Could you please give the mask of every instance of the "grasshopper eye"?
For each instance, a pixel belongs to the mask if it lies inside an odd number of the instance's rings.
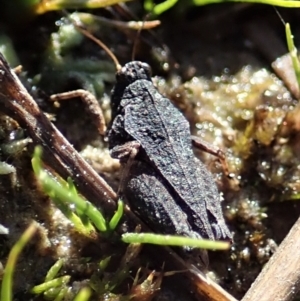
[[[150,65],[149,65],[146,63],[140,62],[140,68],[142,69],[145,76],[145,79],[147,79],[151,80],[152,73],[152,69],[151,69]]]

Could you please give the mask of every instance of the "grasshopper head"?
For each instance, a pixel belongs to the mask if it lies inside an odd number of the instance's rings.
[[[144,79],[147,80],[151,81],[151,67],[146,63],[145,63],[138,61],[133,61],[124,65],[116,74],[117,82],[121,82],[128,85],[138,80]]]

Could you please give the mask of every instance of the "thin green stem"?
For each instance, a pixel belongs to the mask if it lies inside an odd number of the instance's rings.
[[[150,233],[126,233],[122,235],[122,241],[126,243],[139,243],[148,244],[176,246],[188,246],[198,248],[216,250],[225,250],[230,248],[230,242],[213,241],[204,239],[196,239],[180,236],[166,235],[162,235]]]
[[[59,259],[49,270],[47,273],[46,277],[45,278],[45,282],[47,282],[53,280],[56,276],[61,268],[64,262],[64,259]]]
[[[99,231],[103,232],[107,232],[107,227],[106,222],[103,216],[98,209],[89,202],[78,195],[77,192],[75,194],[73,188],[65,187],[56,181],[42,168],[41,159],[41,153],[42,151],[40,147],[36,147],[34,153],[33,157],[32,162],[33,169],[41,184],[45,192],[57,202],[62,204],[60,207],[66,215],[74,224],[78,229],[81,232],[88,235],[93,229],[92,225],[89,223],[85,226],[80,219],[80,218],[67,208],[65,206],[67,204],[75,207],[77,211],[87,216],[93,223]]]
[[[7,263],[5,267],[3,279],[1,289],[1,301],[12,301],[12,281],[15,268],[17,260],[18,260],[20,254],[25,246],[30,240],[32,238],[36,231],[37,227],[35,222],[32,222],[22,235],[18,241],[15,244],[11,250],[8,257]]]
[[[288,0],[230,0],[226,1],[222,0],[193,0],[193,3],[196,5],[206,5],[216,3],[233,2],[253,3],[260,4],[265,4],[269,5],[278,6],[289,8],[295,8],[300,7],[300,1]]]
[[[87,301],[91,295],[91,289],[87,287],[85,287],[81,289],[74,299],[74,301]]]
[[[68,283],[71,278],[71,276],[67,276],[62,276],[49,281],[43,283],[32,288],[31,292],[35,294],[39,294],[44,292],[50,289],[57,287],[59,287]]]
[[[124,207],[124,203],[120,200],[119,199],[117,210],[113,217],[111,219],[109,223],[109,231],[113,231],[117,226],[119,222],[123,215]]]
[[[300,84],[300,64],[299,59],[297,53],[297,49],[294,44],[293,36],[291,31],[289,23],[286,23],[285,27],[286,31],[286,36],[288,48],[291,58],[294,70],[297,79],[298,87]]]

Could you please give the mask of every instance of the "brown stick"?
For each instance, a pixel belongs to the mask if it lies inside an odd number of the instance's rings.
[[[220,301],[237,301],[237,300],[216,283],[199,270],[194,266],[186,262],[171,249],[169,247],[165,247],[161,249],[159,259],[157,256],[157,250],[153,251],[155,255],[156,260],[168,261],[172,263],[172,269],[181,270],[187,270],[185,275],[188,279],[189,284],[191,285],[196,296],[197,300]],[[157,246],[154,247],[157,248]]]
[[[35,145],[42,145],[44,152],[43,161],[57,171],[60,175],[64,177],[70,176],[79,188],[80,192],[90,201],[95,204],[103,204],[102,208],[108,208],[111,212],[115,207],[116,194],[111,188],[93,169],[77,152],[42,112],[9,66],[0,52],[0,101],[9,113],[21,126],[27,130]],[[191,284],[199,295],[204,295],[206,300],[215,301],[237,301],[232,296],[211,280],[207,279],[207,277],[196,268],[189,265],[172,250],[166,247],[162,249],[165,258],[177,268],[183,270],[187,270],[186,275]],[[142,225],[143,230],[150,231],[138,217],[127,208],[126,215],[137,223]]]
[[[294,298],[300,287],[300,238],[300,218],[299,218],[274,254],[266,265],[242,300],[243,301],[286,301],[291,300]]]
[[[95,171],[80,155],[41,111],[34,100],[24,87],[18,78],[8,65],[4,58],[0,52],[0,100],[4,105],[11,115],[21,126],[27,130],[34,143],[43,147],[44,153],[43,159],[46,164],[54,168],[59,174],[65,178],[70,176],[78,186],[81,192],[87,199],[96,204],[102,203],[106,208],[110,205],[111,210],[115,208],[115,204],[116,194],[111,188]]]

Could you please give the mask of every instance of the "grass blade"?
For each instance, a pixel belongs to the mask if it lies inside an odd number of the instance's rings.
[[[20,254],[25,246],[28,242],[33,236],[36,231],[37,227],[35,222],[32,222],[12,248],[9,254],[6,266],[4,272],[4,274],[1,289],[1,301],[12,301],[12,281],[16,263]]]
[[[300,79],[300,65],[297,53],[297,49],[294,44],[293,37],[293,35],[292,35],[289,23],[286,23],[285,27],[287,43],[289,52],[291,57],[294,70],[297,80],[299,87]]]
[[[230,242],[213,241],[204,239],[195,239],[182,236],[164,235],[155,234],[151,233],[127,233],[122,235],[122,241],[128,243],[134,243],[153,244],[167,246],[165,245],[172,246],[188,246],[197,248],[217,250],[225,250],[230,248]]]

